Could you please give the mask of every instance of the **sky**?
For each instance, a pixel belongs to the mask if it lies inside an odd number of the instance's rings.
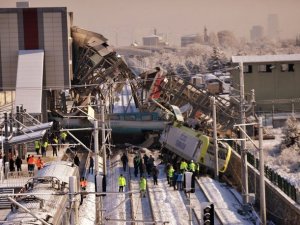
[[[249,38],[249,31],[253,25],[263,25],[266,33],[267,20],[268,14],[278,14],[280,38],[294,38],[300,31],[296,25],[300,18],[299,7],[300,9],[300,0],[191,0],[111,0],[107,1],[101,0],[30,0],[30,6],[34,7],[67,6],[68,10],[74,12],[74,25],[102,34],[109,39],[110,44],[121,46],[128,45],[134,41],[141,42],[141,37],[153,34],[154,28],[156,28],[159,34],[163,34],[170,44],[179,44],[180,40],[180,36],[197,33],[202,33],[205,25],[209,32],[217,32],[221,30],[229,30],[234,32],[237,37],[242,37]],[[15,7],[15,0],[0,0],[0,8]]]

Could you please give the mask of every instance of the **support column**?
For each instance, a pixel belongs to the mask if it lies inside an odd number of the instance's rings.
[[[264,170],[264,161],[263,142],[263,132],[262,117],[259,117],[259,157],[260,163],[259,167],[260,171],[260,211],[261,223],[262,225],[266,225],[266,208],[265,193],[265,189]]]
[[[216,108],[216,104],[215,97],[212,98],[213,104],[213,137],[215,153],[215,164],[214,177],[217,181],[219,177],[219,173],[218,156],[218,142],[217,137],[218,139],[217,132],[217,125]]]
[[[246,137],[245,133],[241,131],[240,130],[241,144],[241,158],[242,166],[241,170],[242,184],[242,190],[243,204],[247,204],[249,202],[248,183],[248,176],[247,159],[247,155],[245,147],[246,143],[245,139]],[[241,126],[242,130],[246,131],[245,122],[245,107],[244,103],[245,103],[244,83],[244,81],[243,62],[239,62],[240,76],[240,116]]]
[[[98,122],[96,119],[94,122],[94,142],[95,160],[95,179],[99,174],[99,135],[98,126]],[[100,200],[97,194],[95,197],[95,213],[96,217],[95,220],[95,224],[98,225],[100,222],[99,211],[100,213]]]

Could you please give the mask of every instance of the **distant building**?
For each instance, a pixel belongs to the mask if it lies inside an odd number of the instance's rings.
[[[201,43],[201,36],[198,34],[193,34],[191,35],[182,36],[181,39],[181,47],[185,47],[191,44]]]
[[[293,110],[300,112],[300,90],[299,86],[300,80],[300,54],[291,54],[289,55],[270,55],[248,56],[232,56],[232,64],[238,64],[243,61],[244,73],[244,81],[245,93],[250,93],[253,88],[255,91],[256,107],[256,111],[272,112],[290,112]],[[239,86],[240,78],[240,70],[232,70],[232,78],[233,90],[240,90]],[[239,93],[232,94],[234,95]]]
[[[205,44],[208,44],[209,42],[209,40],[208,31],[206,27],[204,27],[204,31],[203,38]]]
[[[143,45],[146,46],[160,47],[167,46],[168,44],[168,43],[164,41],[162,37],[155,34],[145,37],[143,37]]]
[[[272,39],[278,39],[279,37],[279,22],[278,15],[276,14],[269,14],[268,17],[267,21],[268,37]]]
[[[298,36],[297,34],[296,41],[296,46],[300,46],[300,33]]]
[[[252,27],[250,31],[250,37],[251,41],[255,41],[263,38],[264,34],[264,29],[263,27],[259,25],[256,25]]]

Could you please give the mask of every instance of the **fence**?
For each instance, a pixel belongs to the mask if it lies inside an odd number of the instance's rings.
[[[288,196],[293,200],[298,203],[300,202],[300,193],[295,186],[291,184],[288,180],[281,176],[266,165],[264,165],[265,177],[281,190]],[[247,162],[252,165],[252,166],[258,170],[259,170],[259,159],[255,158],[251,153],[247,153]],[[241,155],[241,152],[240,145],[233,141],[229,141],[228,144],[234,149],[235,149],[238,154]]]

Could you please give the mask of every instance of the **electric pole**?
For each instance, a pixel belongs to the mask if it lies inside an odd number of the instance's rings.
[[[263,143],[263,132],[262,117],[259,117],[259,159],[260,165],[259,163],[260,175],[260,209],[261,223],[262,225],[266,225],[266,207],[265,194],[265,190],[264,171],[264,162]]]
[[[216,104],[215,97],[212,97],[213,105],[213,137],[215,153],[215,169],[214,176],[217,181],[219,177],[219,173],[218,158],[218,146],[217,125],[216,108]]]
[[[96,178],[99,173],[99,144],[98,146],[99,139],[98,122],[98,120],[94,120],[94,142],[95,160],[95,176]],[[96,194],[95,199],[95,224],[98,225],[100,222],[99,214],[100,208],[100,200],[98,196]]]
[[[239,63],[240,75],[240,114],[241,128],[240,132],[241,144],[241,164],[242,162],[241,168],[242,186],[242,190],[243,204],[247,204],[249,202],[248,185],[248,176],[247,159],[247,155],[245,147],[246,143],[246,136],[244,132],[243,131],[247,132],[246,131],[245,124],[245,103],[244,82],[243,61]]]

